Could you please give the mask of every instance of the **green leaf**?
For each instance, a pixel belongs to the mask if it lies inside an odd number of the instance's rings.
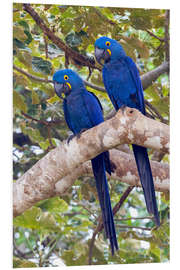
[[[34,229],[39,230],[55,230],[55,231],[59,230],[59,228],[54,217],[50,213],[46,212],[41,212],[43,211],[39,208],[34,206],[29,209],[25,211],[22,215],[18,216],[14,219],[14,226],[18,226],[26,228]]]
[[[126,43],[134,49],[136,49],[140,55],[141,58],[148,58],[149,56],[149,50],[145,43],[141,41],[137,38],[133,36],[129,37],[122,36],[124,37],[122,37],[126,42]]]
[[[82,43],[82,39],[80,34],[76,33],[72,33],[68,34],[65,38],[66,43],[71,47],[77,47]]]
[[[17,54],[18,60],[24,64],[25,66],[29,68],[30,66],[31,68],[32,57],[31,53],[29,51],[23,50],[23,51],[18,49],[16,50]]]
[[[17,26],[14,25],[13,28],[13,38],[15,38],[23,42],[27,39],[27,37],[25,33],[24,34],[24,30],[23,27]]]
[[[13,45],[14,49],[18,48],[23,49],[28,49],[28,47],[21,41],[16,38],[13,38]]]
[[[47,140],[41,141],[39,143],[40,147],[44,150],[48,150],[47,149],[50,145],[49,139],[45,139]]]
[[[59,97],[56,95],[54,95],[54,96],[48,99],[47,102],[51,104],[55,103],[55,102],[59,101]]]
[[[25,87],[28,86],[29,80],[23,75],[19,75],[16,73],[15,72],[13,77],[15,86],[16,88],[17,85],[21,85]]]
[[[34,129],[31,127],[24,127],[23,132],[23,133],[28,135],[33,142],[38,142],[38,143],[42,141],[44,141],[44,139],[41,135],[39,130],[38,129]]]
[[[51,62],[43,59],[44,58],[34,56],[33,58],[32,56],[32,67],[35,72],[39,72],[46,75],[50,75],[52,71],[52,66]]]
[[[32,104],[39,104],[40,102],[38,94],[34,91],[32,91]]]
[[[30,261],[26,260],[22,259],[24,260],[22,260],[16,257],[13,257],[13,268],[31,268],[36,267],[38,266],[34,263]]]
[[[13,94],[13,105],[16,109],[17,108],[25,113],[27,112],[27,106],[25,102],[24,103],[24,98],[16,91],[14,89]]]
[[[68,209],[68,205],[64,200],[59,198],[60,197],[53,197],[53,198],[45,200],[39,203],[38,205],[43,211],[47,211],[51,213],[63,213],[67,211]]]
[[[29,27],[28,23],[24,20],[20,20],[19,22],[18,20],[18,24],[22,26],[24,29],[24,30],[29,31]]]
[[[54,15],[59,15],[59,11],[60,13],[58,6],[54,5],[52,5],[52,6],[49,10],[50,13]]]

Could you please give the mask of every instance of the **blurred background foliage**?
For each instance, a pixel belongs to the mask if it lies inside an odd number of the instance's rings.
[[[169,61],[167,42],[167,10],[80,6],[68,6],[45,4],[35,4],[31,5],[51,31],[73,50],[84,56],[95,68],[86,66],[76,59],[71,57],[49,39],[31,16],[23,8],[23,4],[13,3],[13,138],[13,150],[14,182],[30,168],[50,150],[59,145],[71,134],[65,123],[62,108],[62,104],[55,94],[51,82],[54,71],[68,67],[78,72],[84,80],[101,88],[103,86],[100,68],[94,58],[94,43],[98,36],[106,35],[120,41],[127,53],[136,63],[142,75],[158,67],[165,61]],[[162,224],[159,228],[155,228],[151,217],[147,216],[144,199],[140,188],[134,188],[115,217],[118,240],[120,249],[113,258],[110,253],[109,246],[102,232],[96,235],[96,239],[93,243],[93,234],[96,228],[100,214],[100,210],[95,189],[95,182],[93,177],[80,177],[66,194],[39,202],[33,207],[14,219],[14,267],[36,267],[47,266],[101,264],[115,264],[165,262],[169,261],[169,194],[157,193],[158,203]],[[155,119],[169,123],[169,84],[168,73],[165,72],[145,90],[145,97],[153,107],[149,112]],[[110,180],[109,184],[113,207],[119,200],[121,196],[128,186],[115,180]],[[93,91],[99,98],[103,106],[105,117],[111,112],[112,106],[106,93],[88,86],[88,90]],[[168,155],[164,155],[161,162],[169,162]],[[161,116],[159,120],[155,111]],[[151,157],[154,152],[150,151]]]

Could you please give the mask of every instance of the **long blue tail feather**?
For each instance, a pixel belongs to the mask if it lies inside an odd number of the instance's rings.
[[[153,179],[151,169],[147,151],[147,149],[141,146],[135,145],[131,145],[133,146],[133,150],[135,157],[136,162],[140,178],[141,183],[143,190],[147,209],[149,213],[154,215],[154,219],[157,226],[160,226],[160,221],[159,216],[156,199],[155,195],[155,191]]]
[[[118,246],[114,222],[109,193],[108,185],[106,176],[105,171],[105,164],[104,157],[103,153],[91,160],[92,164],[93,171],[96,182],[96,186],[101,209],[103,222],[106,238],[109,238],[110,242],[112,255],[114,254],[115,249],[118,250]]]

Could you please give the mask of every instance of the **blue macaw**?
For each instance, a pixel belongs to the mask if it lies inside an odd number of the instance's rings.
[[[135,64],[131,58],[127,56],[122,46],[117,41],[104,36],[97,39],[95,43],[95,55],[96,59],[103,67],[102,73],[103,77],[103,81],[108,94],[111,101],[116,111],[120,108],[122,108],[125,106],[138,109],[141,113],[145,115],[145,110],[143,90],[138,70]],[[149,160],[148,156],[147,149],[141,146],[136,145],[132,145],[137,167],[145,198],[147,209],[149,213],[154,215],[154,219],[157,226],[159,226],[160,222],[156,199],[154,186],[152,174]]]
[[[57,71],[53,76],[54,88],[57,95],[61,98],[63,98],[63,107],[65,119],[69,129],[73,132],[74,136],[78,136],[85,130],[93,127],[103,122],[104,121],[102,107],[97,97],[91,92],[87,91],[84,85],[83,81],[77,73],[69,69]],[[101,209],[106,238],[109,238],[110,242],[112,255],[114,254],[115,248],[117,251],[118,247],[114,222],[109,193],[108,185],[106,175],[106,170],[110,175],[114,168],[109,158],[109,152],[107,151],[100,154],[91,160],[94,175],[96,182],[96,186]]]

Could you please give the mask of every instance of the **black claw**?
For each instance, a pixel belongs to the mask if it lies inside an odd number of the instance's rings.
[[[87,130],[89,129],[86,128],[84,128],[76,135],[78,139],[82,136],[80,135]]]
[[[87,128],[83,128],[79,133],[75,135],[73,134],[69,136],[67,140],[67,144],[69,144],[70,141],[75,137],[77,137],[79,139],[82,133],[86,131],[87,130],[89,130]]]
[[[70,141],[75,137],[77,136],[73,134],[69,136],[67,140],[67,144],[69,144]]]
[[[121,105],[120,109],[121,109],[124,114],[125,108],[127,107],[124,103],[123,105]]]

